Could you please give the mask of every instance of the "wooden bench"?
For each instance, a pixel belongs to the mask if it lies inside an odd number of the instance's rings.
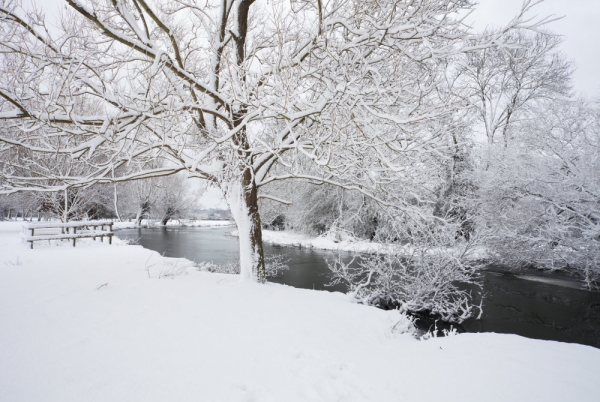
[[[22,239],[31,244],[31,249],[33,249],[33,242],[39,240],[72,240],[74,248],[76,244],[76,239],[85,238],[93,238],[95,241],[98,236],[102,242],[104,237],[108,237],[110,245],[112,242],[112,237],[114,234],[112,230],[113,222],[108,220],[97,220],[95,221],[52,222],[39,222],[27,223],[22,226],[24,230],[21,234]],[[53,233],[48,233],[49,230],[53,230]]]

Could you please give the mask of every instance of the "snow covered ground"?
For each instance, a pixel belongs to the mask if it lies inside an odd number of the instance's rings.
[[[314,237],[290,231],[284,231],[262,230],[264,242],[278,245],[327,250],[351,252],[354,253],[409,253],[413,250],[407,246],[388,245],[355,238],[350,234],[343,232],[328,232],[318,237]],[[488,257],[488,252],[483,247],[479,247],[470,251],[468,257],[473,260],[481,260]],[[237,231],[234,231],[233,235],[237,235]]]
[[[340,251],[356,252],[360,253],[391,252],[391,249],[383,244],[357,239],[343,232],[335,233],[328,232],[324,235],[316,237],[312,237],[302,234],[289,231],[284,231],[262,230],[263,241],[274,244],[299,247]]]
[[[600,350],[586,346],[528,339],[512,335],[470,334],[421,341],[392,329],[400,318],[398,314],[351,303],[343,294],[305,290],[270,283],[262,285],[240,281],[236,276],[198,272],[188,260],[163,258],[154,252],[116,240],[113,245],[83,239],[74,249],[70,244],[39,244],[32,251],[19,242],[20,223],[0,222],[0,401],[385,401],[597,401],[600,394]]]

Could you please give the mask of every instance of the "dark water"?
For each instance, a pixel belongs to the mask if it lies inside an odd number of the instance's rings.
[[[470,319],[457,327],[458,331],[511,333],[533,338],[585,344],[600,348],[600,293],[584,291],[577,281],[557,275],[541,274],[536,271],[513,273],[499,267],[491,267],[483,273],[484,311],[481,320]],[[168,257],[182,257],[195,261],[211,261],[220,264],[237,259],[238,252],[237,239],[229,235],[233,228],[199,228],[184,227],[160,229],[126,229],[115,232],[119,238],[137,240],[137,244],[156,251]],[[335,258],[334,252],[317,250],[265,245],[265,255],[283,255],[290,269],[270,281],[301,288],[335,291],[345,291],[345,286],[327,287],[329,276],[326,260]],[[419,319],[419,325],[423,328],[433,327],[433,320]],[[438,321],[437,328],[444,327]]]

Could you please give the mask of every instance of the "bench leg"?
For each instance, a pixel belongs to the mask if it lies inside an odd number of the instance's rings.
[[[76,238],[73,238],[73,247],[77,246],[76,245]]]
[[[109,236],[109,245],[112,245],[112,236]]]
[[[30,249],[33,249],[33,241],[30,241]]]

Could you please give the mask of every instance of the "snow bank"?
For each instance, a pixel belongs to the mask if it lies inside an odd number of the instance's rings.
[[[431,401],[596,401],[600,391],[600,350],[586,346],[528,339],[512,335],[468,334],[422,341],[391,331],[400,317],[395,313],[350,303],[343,294],[298,289],[270,283],[262,285],[240,281],[238,277],[197,271],[191,262],[181,259],[165,259],[141,246],[123,245],[117,238],[112,246],[89,239],[73,246],[41,244],[31,251],[19,242],[20,223],[0,223],[0,401]]]
[[[339,251],[343,251],[363,253],[374,253],[378,252],[383,253],[393,251],[390,247],[385,245],[364,240],[360,240],[348,235],[332,234],[329,232],[324,235],[315,238],[302,234],[296,233],[289,231],[281,231],[263,230],[262,233],[264,242],[278,245]]]
[[[333,233],[329,232],[317,237],[312,237],[290,231],[283,231],[263,230],[262,233],[264,242],[277,245],[316,249],[339,251],[354,253],[360,253],[373,254],[377,253],[384,254],[409,254],[414,250],[408,246],[402,246],[385,244],[373,242],[366,240],[358,239],[349,234],[342,232]],[[479,260],[484,260],[489,258],[489,253],[485,248],[480,246],[469,251],[467,258],[474,261]],[[237,231],[233,231],[232,234],[237,236]],[[431,250],[431,252],[436,252],[436,250]]]

